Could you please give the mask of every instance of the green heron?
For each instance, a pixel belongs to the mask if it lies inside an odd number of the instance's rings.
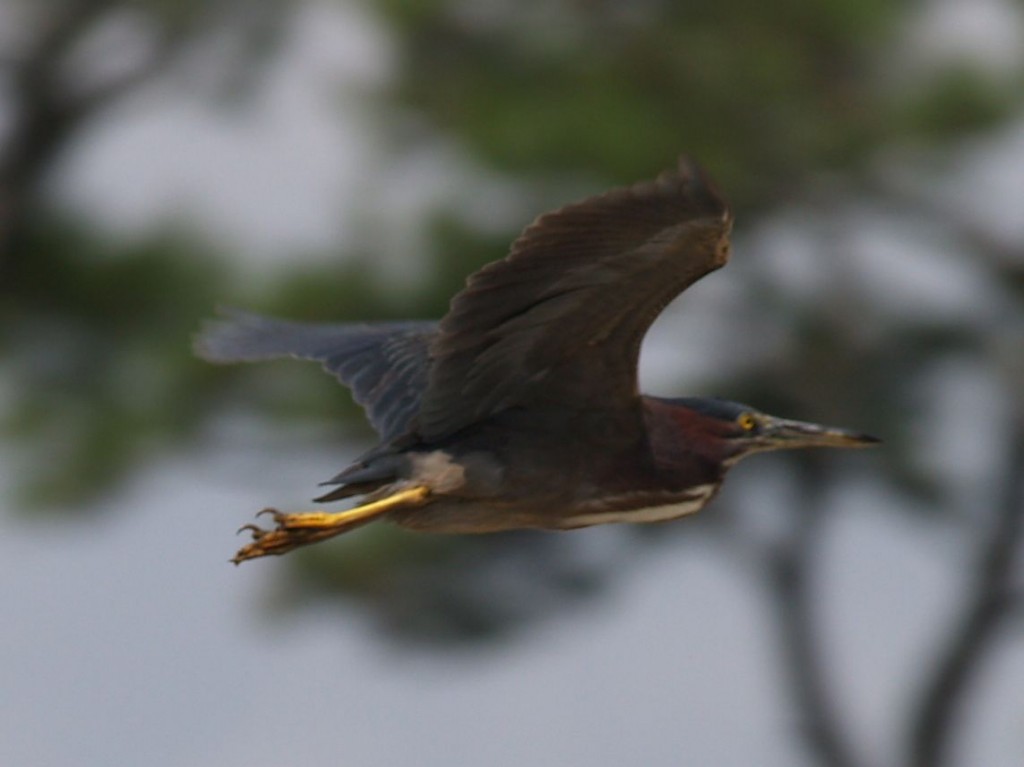
[[[527,528],[567,530],[615,522],[661,522],[697,512],[715,496],[728,469],[750,453],[787,448],[867,446],[877,439],[850,431],[773,417],[741,404],[718,399],[666,398],[639,394],[636,369],[643,336],[663,308],[689,285],[728,262],[732,213],[706,174],[687,158],[654,180],[611,191],[538,217],[513,244],[508,256],[474,273],[441,320],[363,324],[304,324],[233,312],[206,325],[195,343],[198,354],[213,362],[255,361],[285,356],[317,361],[350,389],[380,436],[380,443],[325,483],[335,488],[315,500],[323,503],[362,495],[362,504],[341,512],[282,513],[272,509],[273,529],[247,525],[253,540],[239,551],[234,562],[286,551],[343,533],[382,517],[419,532],[476,533]]]

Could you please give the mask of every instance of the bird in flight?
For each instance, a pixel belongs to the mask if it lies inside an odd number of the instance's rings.
[[[385,322],[365,324],[306,324],[232,311],[206,324],[196,339],[196,352],[210,362],[227,363],[289,357],[317,361],[351,391],[380,437],[379,443],[323,485],[333,486],[317,503],[360,497],[356,506],[339,512],[286,513],[266,508],[273,526],[245,525],[253,540],[237,552],[234,562],[287,552],[384,518],[412,530],[445,533],[479,533],[528,528],[567,530],[608,523],[666,521],[697,512],[716,495],[728,470],[742,457],[761,451],[811,447],[863,447],[879,441],[864,434],[770,416],[745,405],[720,399],[655,397],[638,393],[637,366],[643,336],[664,307],[690,285],[728,262],[733,214],[705,172],[685,157],[655,179],[595,196],[538,217],[513,243],[508,255],[473,274],[440,321]]]

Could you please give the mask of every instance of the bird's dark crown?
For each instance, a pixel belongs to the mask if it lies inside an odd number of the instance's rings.
[[[702,415],[716,420],[734,422],[743,414],[757,412],[754,408],[738,402],[715,397],[682,397],[680,398],[667,398],[665,401],[672,405],[685,407]]]

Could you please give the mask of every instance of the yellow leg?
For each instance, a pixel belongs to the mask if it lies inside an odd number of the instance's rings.
[[[400,506],[418,505],[424,501],[430,492],[427,487],[418,486],[389,496],[383,499],[340,512],[315,512],[284,514],[278,513],[274,515],[279,528],[290,530],[295,529],[321,529],[345,526],[377,516]]]
[[[417,486],[345,511],[333,513],[326,512],[284,513],[271,509],[265,509],[258,515],[269,514],[273,517],[276,527],[272,530],[265,530],[253,524],[243,526],[242,530],[251,531],[254,541],[240,549],[232,561],[236,564],[251,559],[269,555],[279,555],[298,547],[329,538],[344,532],[361,523],[397,508],[422,505],[431,493],[427,487]]]

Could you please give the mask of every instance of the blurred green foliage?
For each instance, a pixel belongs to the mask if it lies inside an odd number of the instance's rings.
[[[671,2],[538,2],[439,0],[432,2],[375,2],[400,38],[401,75],[391,96],[433,132],[453,136],[481,162],[515,175],[572,172],[601,173],[607,182],[627,182],[661,167],[684,148],[709,166],[743,214],[778,203],[809,174],[832,168],[854,173],[866,154],[884,144],[926,138],[949,138],[994,124],[1011,113],[1019,101],[1019,80],[988,77],[975,69],[959,68],[926,82],[900,82],[890,70],[899,66],[900,36],[906,32],[908,14],[920,10],[920,3],[837,0],[764,3],[737,0],[715,3]]]
[[[5,433],[35,456],[22,489],[25,502],[33,507],[72,506],[106,491],[128,471],[149,461],[162,443],[193,433],[202,414],[202,395],[216,377],[195,363],[183,341],[226,283],[224,266],[204,256],[197,244],[176,236],[157,237],[121,252],[89,229],[55,220],[24,239],[30,258],[19,258],[9,272],[0,303],[0,347],[7,362],[4,373],[10,379],[12,396],[0,423]]]

